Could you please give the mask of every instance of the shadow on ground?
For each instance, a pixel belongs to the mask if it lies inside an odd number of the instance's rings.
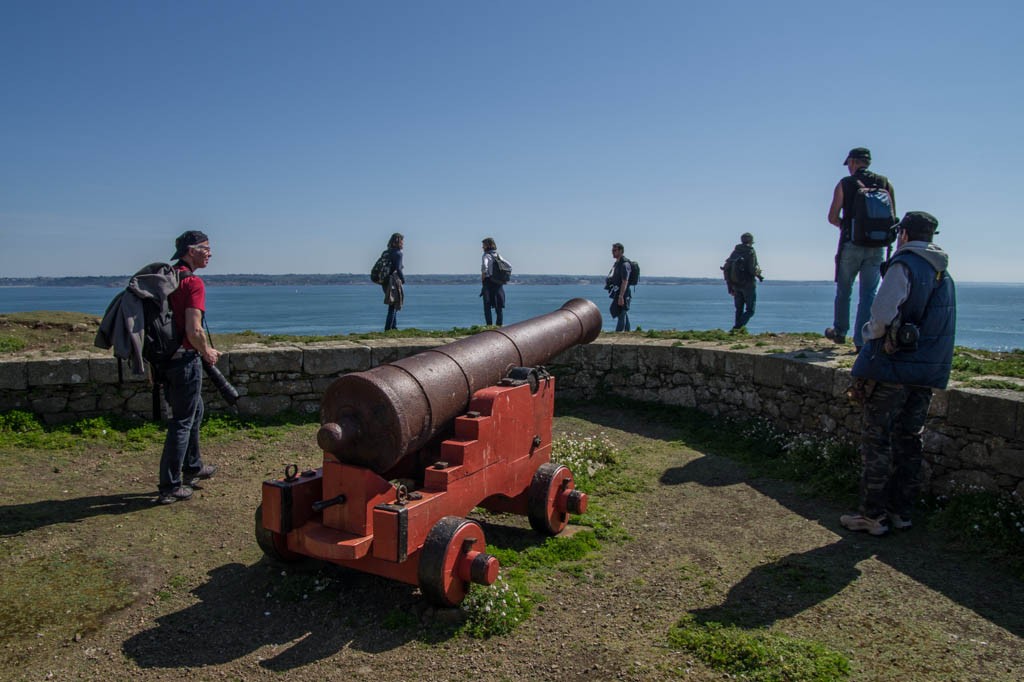
[[[119,494],[91,496],[62,500],[48,500],[30,503],[0,506],[0,535],[14,535],[58,523],[74,523],[93,516],[127,514],[154,506],[155,498],[154,493],[117,493]]]
[[[697,484],[711,488],[745,483],[799,515],[843,536],[839,541],[802,553],[792,554],[752,570],[743,580],[732,586],[722,604],[694,613],[699,619],[747,627],[766,626],[799,613],[840,592],[860,575],[858,564],[872,556],[1017,636],[1024,636],[1024,612],[1012,605],[1024,603],[1024,584],[979,559],[944,548],[940,539],[922,527],[877,538],[844,530],[837,521],[843,511],[831,503],[796,492],[794,484],[745,476],[742,464],[705,452],[703,457],[665,471],[658,481],[663,485]],[[631,408],[576,404],[561,413],[579,416],[595,423],[652,439],[682,440],[669,421]]]
[[[194,605],[156,619],[156,625],[129,638],[123,645],[123,653],[143,668],[174,668],[211,666],[234,661],[269,645],[272,653],[258,662],[260,666],[280,673],[330,657],[347,647],[373,654],[399,647],[414,639],[435,642],[453,637],[457,624],[436,624],[420,626],[415,614],[423,602],[411,586],[325,564],[316,564],[317,573],[343,583],[346,589],[328,589],[319,594],[313,587],[313,573],[304,576],[293,567],[263,561],[252,565],[228,564],[210,571],[208,581],[191,592],[200,600]],[[285,599],[274,594],[281,591],[282,572],[311,589],[294,591]]]

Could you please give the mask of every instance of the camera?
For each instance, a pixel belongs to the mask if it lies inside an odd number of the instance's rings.
[[[894,348],[894,352],[913,352],[917,350],[920,333],[920,329],[916,324],[896,321],[890,327],[888,331],[888,342],[887,346]]]
[[[223,399],[230,405],[235,405],[239,398],[239,394],[237,390],[224,376],[215,365],[211,364],[204,360],[202,364],[207,377],[216,388]]]

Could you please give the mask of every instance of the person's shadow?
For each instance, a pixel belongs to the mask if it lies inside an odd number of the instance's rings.
[[[89,496],[62,500],[45,500],[29,503],[0,506],[0,535],[5,536],[15,535],[57,523],[72,523],[95,516],[128,514],[153,506],[156,498],[155,493],[117,493],[117,494]]]

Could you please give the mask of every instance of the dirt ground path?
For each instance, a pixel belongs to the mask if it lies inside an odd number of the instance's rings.
[[[621,449],[646,485],[643,491],[613,495],[598,502],[630,534],[627,542],[609,543],[578,572],[548,577],[535,586],[547,599],[513,634],[481,641],[454,634],[448,613],[426,611],[415,588],[340,570],[325,590],[297,579],[293,569],[267,563],[253,540],[251,524],[261,481],[292,460],[305,467],[317,464],[311,426],[293,428],[268,438],[211,439],[205,455],[222,469],[192,501],[160,509],[149,501],[156,452],[80,453],[30,461],[16,453],[1,453],[7,474],[0,486],[0,512],[13,514],[0,543],[3,566],[50,554],[74,556],[83,551],[108,558],[131,575],[137,595],[132,604],[110,615],[98,629],[60,642],[45,635],[2,652],[9,665],[0,677],[25,680],[416,679],[443,680],[722,680],[726,676],[667,646],[667,630],[686,613],[751,628],[765,626],[839,650],[851,658],[852,680],[1020,680],[1024,675],[1024,585],[992,566],[941,549],[939,541],[922,528],[884,539],[853,536],[838,528],[839,508],[799,495],[790,484],[747,478],[742,467],[729,459],[690,449],[672,428],[642,413],[586,406],[559,417],[556,428],[562,433],[605,434]],[[513,528],[484,526],[489,537],[529,535],[525,522],[515,519]],[[299,584],[308,598],[282,599],[284,588]]]

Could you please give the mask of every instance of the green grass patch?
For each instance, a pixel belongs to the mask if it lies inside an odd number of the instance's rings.
[[[29,560],[19,565],[6,567],[0,574],[0,658],[6,664],[15,663],[22,658],[23,647],[16,646],[21,641],[44,639],[64,641],[96,629],[106,614],[130,604],[134,597],[131,583],[121,577],[115,563],[78,554],[51,556]]]
[[[570,433],[556,438],[552,444],[552,460],[568,467],[573,473],[576,488],[589,494],[599,493],[603,496],[646,491],[650,489],[651,481],[640,471],[626,467],[615,447],[605,435],[590,436],[574,433]]]
[[[3,335],[5,336],[0,336],[0,353],[8,353],[17,352],[22,350],[28,345],[25,341],[19,338]]]
[[[1024,349],[1016,349],[1010,352],[996,352],[972,349],[959,346],[955,348],[952,364],[952,379],[959,381],[965,381],[973,377],[983,376],[1024,377]]]
[[[690,653],[714,669],[754,682],[833,682],[847,678],[850,671],[850,663],[846,656],[817,642],[795,638],[766,629],[749,630],[715,623],[699,623],[690,615],[670,629],[668,640],[671,647]]]
[[[992,389],[1018,391],[1024,391],[1024,385],[1013,381],[994,379],[967,379],[960,384],[960,387],[971,388]]]
[[[997,561],[1005,566],[1019,578],[1024,579],[1024,502],[1008,494],[983,491],[968,491],[947,499],[935,500],[927,519],[927,527],[938,532],[954,548]]]
[[[72,423],[52,426],[44,425],[37,416],[28,412],[15,410],[0,414],[0,447],[35,449],[53,451],[79,449],[86,444],[100,444],[123,450],[141,450],[154,443],[162,442],[165,436],[164,424],[115,416],[106,416],[85,418]],[[200,430],[205,437],[234,436],[243,433],[253,439],[272,438],[284,433],[292,426],[316,422],[317,416],[289,412],[269,417],[243,417],[232,414],[220,413],[207,415]]]
[[[465,634],[474,638],[482,639],[509,634],[521,623],[529,617],[537,599],[526,586],[525,577],[521,573],[507,572],[503,570],[505,574],[512,573],[508,580],[501,575],[493,585],[487,587],[473,585],[461,606],[465,614],[466,620],[460,629]]]

